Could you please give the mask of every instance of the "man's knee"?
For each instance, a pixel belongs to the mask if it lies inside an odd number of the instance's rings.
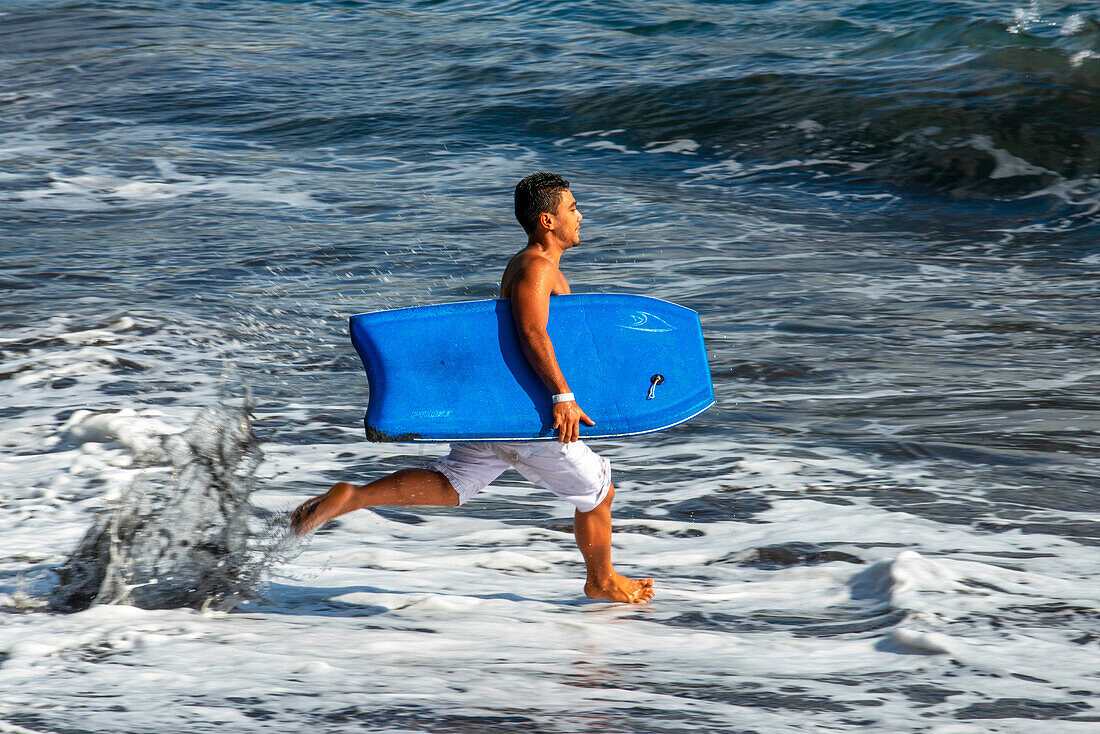
[[[594,507],[590,510],[584,511],[578,509],[577,512],[582,515],[589,515],[603,509],[609,509],[613,501],[615,492],[613,484],[609,486],[608,491],[602,500]]]

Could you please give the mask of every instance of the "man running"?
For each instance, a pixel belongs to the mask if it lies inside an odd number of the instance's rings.
[[[296,534],[305,535],[331,519],[360,508],[382,506],[461,506],[510,467],[532,480],[575,505],[574,534],[587,568],[586,596],[620,602],[646,602],[654,596],[653,579],[631,579],[616,573],[611,562],[611,506],[614,496],[609,463],[579,440],[579,424],[595,425],[577,403],[558,364],[547,329],[550,296],[570,293],[569,284],[558,266],[563,252],[580,244],[579,227],[582,217],[567,181],[559,175],[541,172],[526,176],[515,188],[515,214],[528,236],[527,246],[510,260],[502,277],[500,297],[510,299],[513,319],[524,354],[547,388],[546,400],[551,402],[559,442],[453,443],[449,455],[423,469],[404,469],[362,486],[340,481],[324,494],[304,502],[292,514],[291,527]]]

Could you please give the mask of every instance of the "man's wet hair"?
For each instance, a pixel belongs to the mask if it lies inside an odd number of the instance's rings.
[[[534,231],[541,213],[546,212],[555,213],[560,203],[562,192],[569,188],[570,183],[558,174],[546,172],[537,172],[523,178],[515,187],[515,216],[528,234]]]

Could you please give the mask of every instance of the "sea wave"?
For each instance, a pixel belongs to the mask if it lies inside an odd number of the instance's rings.
[[[70,7],[52,14],[16,14],[0,38],[26,58],[0,89],[0,108],[10,111],[13,126],[56,117],[86,132],[133,138],[156,128],[229,146],[247,145],[284,150],[329,149],[355,153],[366,143],[390,150],[467,144],[544,143],[595,131],[612,131],[599,142],[607,155],[634,151],[665,152],[666,141],[689,141],[699,158],[737,161],[741,176],[789,161],[828,161],[827,176],[848,181],[925,188],[959,197],[1008,201],[1050,195],[1092,210],[1100,191],[1100,20],[1067,5],[1043,15],[1036,6],[991,10],[982,4],[956,3],[944,8],[891,3],[823,10],[795,1],[752,7],[684,3],[669,7],[644,5],[635,12],[616,2],[605,13],[592,3],[580,3],[568,20],[548,17],[546,3],[515,2],[499,6],[476,2],[456,4],[412,3],[395,18],[386,4],[338,5],[311,3],[301,10],[301,26],[252,24],[213,44],[196,34],[194,10],[180,11],[175,28],[152,25],[153,11],[107,13]],[[493,28],[521,17],[520,29],[501,37]],[[86,113],[79,121],[66,119],[75,104]]]
[[[758,73],[673,83],[633,83],[583,92],[564,101],[568,135],[595,129],[621,129],[612,139],[640,149],[656,141],[684,139],[698,142],[700,154],[733,155],[740,164],[812,159],[842,164],[836,171],[850,179],[920,186],[962,197],[1009,200],[1073,189],[1072,202],[1089,202],[1100,187],[1100,101],[1100,56],[1091,50],[1038,45],[1035,38],[1015,31],[1010,24],[956,18],[934,24],[935,33],[905,32],[873,45],[866,53],[902,53],[919,46],[925,58],[884,64],[847,64],[838,69]],[[1095,21],[1080,21],[1089,30],[1090,46],[1096,43]]]

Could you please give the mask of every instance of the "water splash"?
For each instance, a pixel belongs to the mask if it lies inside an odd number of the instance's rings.
[[[295,554],[300,545],[287,530],[286,518],[277,515],[262,519],[250,499],[262,453],[253,430],[248,400],[242,408],[221,404],[203,411],[183,433],[161,437],[159,455],[147,459],[169,467],[168,472],[149,467],[117,502],[99,512],[92,525],[65,563],[57,569],[59,584],[50,592],[49,606],[60,611],[77,611],[99,604],[128,604],[148,609],[186,606],[226,610],[255,595],[269,568]]]

